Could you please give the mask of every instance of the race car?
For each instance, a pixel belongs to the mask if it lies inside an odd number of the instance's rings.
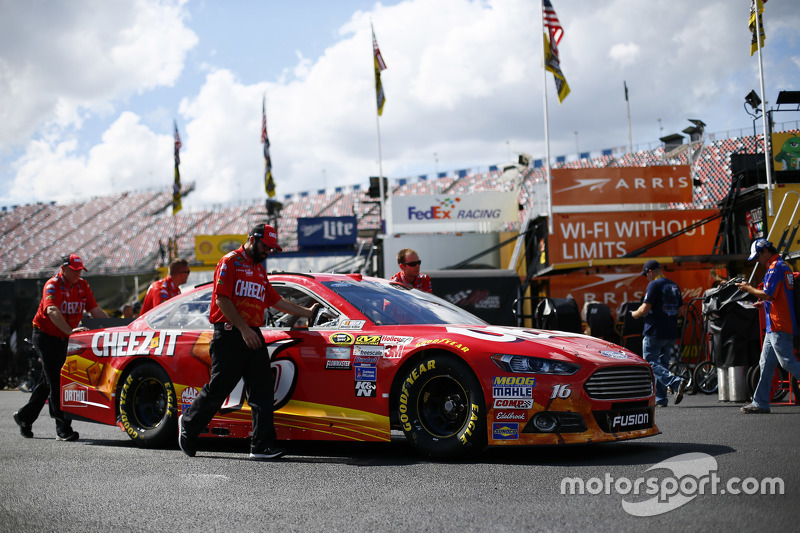
[[[654,418],[654,388],[651,367],[636,354],[606,341],[578,334],[490,325],[444,300],[399,283],[353,274],[306,274],[282,273],[269,275],[269,281],[283,298],[307,307],[318,301],[323,309],[311,320],[268,310],[261,330],[268,347],[274,379],[275,424],[279,440],[384,441],[403,437],[424,456],[441,459],[467,456],[492,446],[573,444],[631,439],[659,434]],[[169,300],[124,327],[91,330],[72,335],[61,377],[62,408],[71,418],[118,426],[142,447],[174,446],[177,440],[177,419],[209,380],[211,364],[208,348],[213,332],[207,316],[213,288],[207,283]],[[201,437],[248,438],[251,434],[251,416],[241,380]]]

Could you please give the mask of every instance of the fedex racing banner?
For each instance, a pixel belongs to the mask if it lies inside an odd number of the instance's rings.
[[[692,183],[689,165],[643,167],[611,167],[584,169],[552,169],[552,203],[555,211],[566,211],[557,207],[660,203],[680,203],[692,201]]]
[[[506,229],[506,223],[518,224],[519,220],[518,191],[492,192],[469,195],[392,196],[392,212],[393,233],[458,232],[485,232],[502,231]]]
[[[554,214],[554,234],[548,237],[549,260],[551,264],[602,259],[619,258],[630,252],[668,236],[716,213],[716,210],[667,210],[669,211],[605,212]],[[711,254],[720,223],[718,218],[658,245],[648,251],[647,256],[707,255]]]

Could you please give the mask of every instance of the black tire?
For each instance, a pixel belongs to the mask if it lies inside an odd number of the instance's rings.
[[[760,369],[758,365],[755,365],[748,368],[746,375],[746,379],[749,391],[748,392],[748,396],[751,400],[753,398],[760,374]]]
[[[760,366],[754,366],[748,373],[748,380],[751,387],[752,395],[754,396],[756,388],[760,378]],[[779,402],[785,397],[788,392],[788,388],[781,388],[779,389],[775,388],[775,377],[773,377],[773,382],[771,388],[772,395],[771,402]],[[779,374],[779,379],[783,380],[787,380],[789,376],[788,372],[779,365],[776,368]]]
[[[687,363],[673,363],[669,365],[669,370],[671,374],[676,375],[687,381],[687,385],[685,391],[690,394],[696,394],[693,374]]]
[[[425,456],[440,459],[456,459],[476,454],[485,448],[487,438],[486,429],[486,410],[481,385],[467,364],[450,355],[438,354],[428,357],[416,363],[399,376],[402,381],[397,404],[398,414],[406,438],[418,452]]]
[[[707,395],[717,392],[718,388],[718,377],[716,365],[710,361],[705,361],[696,366],[693,377],[694,379],[695,389]]]
[[[123,379],[119,388],[119,400],[118,409],[120,423],[128,435],[139,447],[148,448],[175,444],[177,440],[177,406],[176,395],[172,382],[164,369],[155,363],[145,362],[132,369]]]

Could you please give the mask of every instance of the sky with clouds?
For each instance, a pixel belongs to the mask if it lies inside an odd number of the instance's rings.
[[[368,184],[368,176],[378,174],[380,161],[384,176],[398,178],[465,169],[481,171],[526,152],[539,159],[544,156],[543,85],[547,92],[551,157],[628,146],[628,121],[623,81],[629,88],[632,142],[635,148],[657,147],[659,136],[682,132],[690,118],[704,120],[709,133],[732,135],[752,133],[753,123],[744,108],[744,96],[753,89],[760,93],[758,56],[750,57],[749,0],[551,0],[565,31],[559,47],[563,71],[573,92],[559,105],[550,73],[543,81],[540,5],[533,0],[335,0],[69,0],[0,0],[0,207],[40,201],[64,203],[112,193],[170,187],[173,179],[173,119],[182,138],[180,173],[184,184],[194,182],[195,191],[183,200],[186,210],[266,197],[263,184],[264,162],[260,138],[262,99],[266,94],[269,139],[278,199],[297,192]],[[763,53],[766,102],[774,102],[780,90],[800,90],[800,11],[795,0],[768,0],[764,15],[767,41]],[[387,67],[381,78],[387,99],[382,116],[377,120],[370,21]],[[775,115],[778,122],[800,120],[800,112]]]

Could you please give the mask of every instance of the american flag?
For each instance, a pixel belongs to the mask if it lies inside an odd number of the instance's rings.
[[[176,121],[174,121],[174,157],[175,173],[173,187],[173,199],[172,203],[173,209],[172,214],[173,216],[182,209],[181,186],[179,168],[180,160],[179,155],[179,151],[182,146],[178,130]]]
[[[543,0],[544,10],[544,25],[547,29],[550,37],[550,41],[555,43],[555,45],[560,44],[561,39],[563,36],[563,29],[552,5],[550,0]]]
[[[375,80],[376,91],[377,109],[378,114],[380,117],[386,100],[381,81],[380,74],[381,71],[387,68],[380,52],[373,28],[372,29],[374,60]]]
[[[180,164],[179,153],[180,149],[182,146],[176,122],[174,120],[174,157],[176,166]]]
[[[380,52],[376,38],[374,32],[374,28],[372,31],[373,43],[373,47],[376,65],[379,71],[385,70],[387,68],[385,63]]]
[[[271,158],[269,150],[270,145],[267,134],[267,127],[265,105],[265,96],[262,100],[262,118],[261,141],[265,147],[263,149],[265,161],[265,190],[270,198],[275,197],[275,185],[271,170]]]

